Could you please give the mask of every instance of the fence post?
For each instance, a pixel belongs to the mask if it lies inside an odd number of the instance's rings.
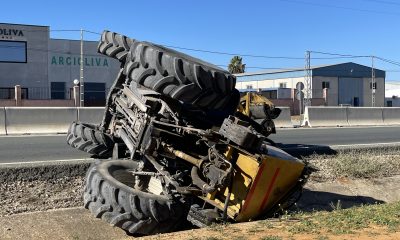
[[[80,97],[79,90],[79,86],[74,86],[73,89],[73,93],[74,103],[75,107],[78,107],[80,104]]]
[[[323,91],[324,105],[327,106],[328,106],[328,88],[324,88]]]
[[[21,86],[19,85],[15,85],[15,105],[18,106],[22,106],[21,93]]]

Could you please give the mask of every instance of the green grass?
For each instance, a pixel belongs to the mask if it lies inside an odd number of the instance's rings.
[[[386,227],[390,231],[400,231],[400,202],[389,204],[380,204],[357,207],[346,209],[341,209],[330,212],[301,213],[294,216],[300,219],[300,221],[288,227],[289,232],[294,233],[317,233],[323,230],[335,234],[345,234],[354,233],[354,231],[366,228],[372,225]]]

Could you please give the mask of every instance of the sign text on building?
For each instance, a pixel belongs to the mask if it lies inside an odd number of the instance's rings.
[[[21,31],[23,30],[13,29],[0,28],[0,37],[3,39],[12,39],[13,36],[24,36],[23,32]]]
[[[69,56],[52,56],[51,61],[51,65],[59,65],[76,66],[80,66],[81,57]],[[84,57],[83,64],[84,66],[91,67],[107,67],[109,66],[108,61],[106,58],[94,57]]]

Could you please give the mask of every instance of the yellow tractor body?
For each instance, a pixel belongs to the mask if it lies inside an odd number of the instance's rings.
[[[277,148],[271,146],[267,146],[266,154],[256,155],[234,148],[230,148],[226,154],[228,159],[236,162],[233,175],[233,180],[230,188],[221,189],[217,193],[207,195],[208,202],[214,202],[214,205],[223,210],[227,202],[227,215],[231,218],[238,222],[247,221],[256,218],[261,215],[264,215],[279,204],[284,202],[284,198],[299,185],[299,180],[305,166],[304,162],[299,160]],[[225,200],[229,195],[229,201]]]

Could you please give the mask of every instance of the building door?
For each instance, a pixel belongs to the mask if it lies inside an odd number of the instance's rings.
[[[342,105],[340,104],[346,105],[359,106],[363,106],[363,79],[361,78],[339,78],[338,87],[338,105]]]
[[[359,98],[358,97],[354,97],[353,104],[353,106],[358,107],[359,105]]]
[[[51,82],[51,99],[65,99],[65,82]]]
[[[105,106],[105,96],[106,98],[105,89],[105,83],[84,83],[84,106]]]

